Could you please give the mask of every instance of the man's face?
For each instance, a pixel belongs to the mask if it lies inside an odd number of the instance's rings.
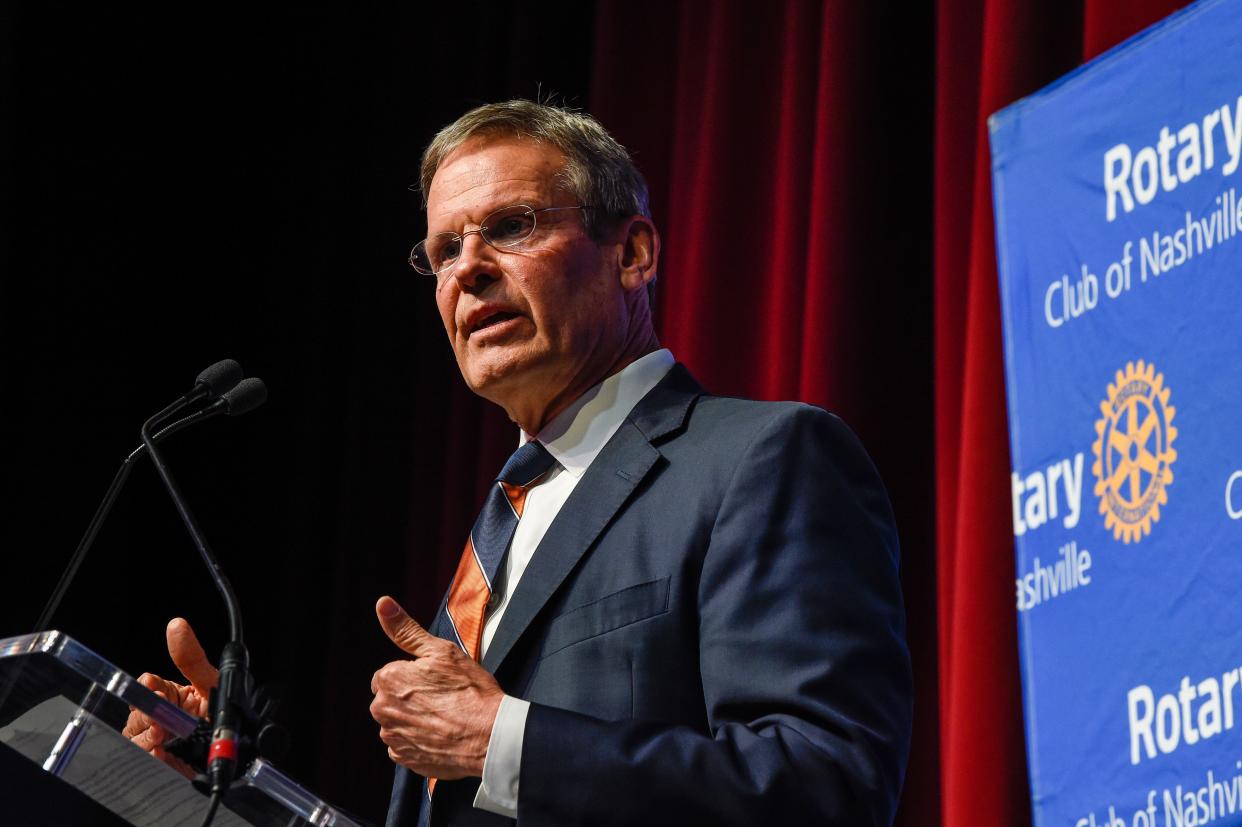
[[[517,249],[495,250],[476,233],[465,237],[457,264],[439,279],[435,298],[463,377],[473,391],[503,406],[525,428],[541,428],[550,409],[566,394],[577,395],[601,380],[624,346],[626,319],[625,293],[617,276],[622,244],[596,244],[586,235],[580,209],[538,213],[536,233]],[[427,197],[428,234],[476,230],[487,215],[502,207],[521,204],[534,208],[577,206],[574,198],[556,186],[556,176],[566,161],[561,151],[537,141],[477,136],[446,157],[434,177]]]

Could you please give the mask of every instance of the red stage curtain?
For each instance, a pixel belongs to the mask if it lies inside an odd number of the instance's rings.
[[[942,0],[937,8],[935,200],[932,212],[935,238],[936,461],[941,733],[942,824],[1029,824],[1030,808],[1022,727],[1012,583],[1014,573],[1008,475],[1009,465],[986,116],[1045,84],[1184,4],[1165,0],[1089,0],[1082,6],[1025,0]]]
[[[604,1],[599,4],[591,109],[634,153],[651,184],[653,211],[666,240],[657,314],[662,339],[713,391],[767,398],[798,398],[838,411],[859,431],[889,484],[899,520],[916,682],[915,738],[899,824],[1021,824],[1030,822],[1012,593],[1013,560],[1008,489],[1008,454],[985,117],[1176,9],[1172,0],[1100,0],[1054,5],[1030,0],[943,0],[925,12],[838,0],[768,3]]]
[[[837,412],[859,433],[886,480],[897,512],[916,685],[914,745],[900,823],[926,825],[926,814],[938,812],[932,456],[931,258],[932,14],[858,2],[642,2],[606,0],[598,5],[592,111],[632,151],[651,184],[653,212],[665,239],[656,317],[662,340],[712,392],[770,399],[801,399]]]

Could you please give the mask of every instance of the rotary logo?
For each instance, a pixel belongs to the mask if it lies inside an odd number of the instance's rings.
[[[1128,363],[1123,371],[1117,371],[1114,383],[1108,384],[1107,397],[1100,405],[1101,418],[1095,424],[1097,437],[1093,445],[1095,459],[1092,468],[1096,481],[1094,490],[1107,528],[1113,530],[1114,538],[1128,543],[1137,542],[1150,533],[1152,523],[1159,521],[1160,506],[1167,503],[1167,490],[1173,481],[1171,466],[1178,456],[1173,446],[1178,431],[1172,426],[1175,410],[1169,403],[1170,391],[1153,365],[1141,361]]]

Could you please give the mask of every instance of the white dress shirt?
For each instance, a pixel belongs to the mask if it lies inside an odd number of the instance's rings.
[[[546,480],[528,491],[523,511],[494,589],[483,629],[482,653],[486,653],[510,600],[539,543],[586,470],[639,401],[666,375],[676,362],[669,350],[663,349],[644,356],[581,395],[569,408],[557,415],[536,437],[556,461]],[[473,806],[515,819],[517,813],[521,754],[529,702],[506,695],[502,700],[491,734],[481,782]],[[520,442],[524,443],[531,438],[522,432]]]

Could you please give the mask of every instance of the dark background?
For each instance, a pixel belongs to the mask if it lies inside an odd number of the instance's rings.
[[[763,85],[782,59],[782,41],[760,41],[753,50],[718,56],[730,124],[688,123],[686,101],[665,90],[694,61],[699,8],[660,3],[489,3],[443,6],[278,3],[137,11],[47,1],[0,5],[0,425],[7,444],[1,481],[5,599],[0,611],[0,637],[29,631],[120,460],[137,444],[140,422],[188,388],[199,370],[226,355],[268,382],[270,402],[246,418],[215,421],[166,443],[170,464],[240,594],[256,676],[281,688],[296,748],[282,766],[331,801],[381,820],[392,771],[367,710],[371,672],[398,654],[374,623],[374,600],[391,592],[426,621],[449,579],[484,486],[517,441],[514,427],[463,389],[426,283],[404,263],[424,229],[415,183],[420,152],[435,130],[476,104],[517,96],[550,98],[594,111],[628,144],[651,179],[656,218],[670,243],[683,228],[664,223],[681,196],[662,142],[683,136],[678,161],[689,161],[699,128],[738,134],[713,193],[726,240],[744,249],[748,194],[773,173],[761,162],[768,147],[744,131],[777,115],[778,103]],[[902,530],[920,711],[909,789],[935,792],[936,704],[931,392],[931,210],[933,12],[869,13],[853,23],[870,37],[841,56],[857,62],[853,84],[856,144],[846,160],[850,192],[869,192],[835,223],[862,239],[838,258],[851,287],[832,322],[862,306],[885,302],[884,326],[857,334],[876,345],[841,362],[855,392],[838,398],[889,481]],[[188,617],[213,655],[225,641],[224,611],[164,492],[145,463],[137,468],[53,624],[136,674],[149,670],[173,677],[161,629],[175,615]],[[692,356],[685,326],[714,331],[720,301],[694,312],[672,258],[662,278],[658,322]],[[731,366],[690,362],[717,392],[758,394]],[[747,267],[708,272],[716,297],[764,288]],[[760,363],[772,357],[751,344],[743,301],[727,316],[734,351]],[[935,803],[902,813],[905,823],[927,823]]]

